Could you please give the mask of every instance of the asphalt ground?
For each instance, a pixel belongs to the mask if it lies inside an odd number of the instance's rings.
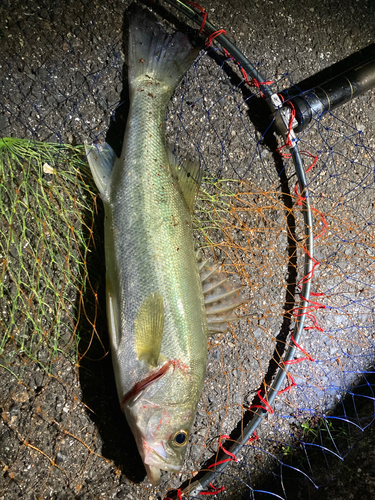
[[[2,356],[0,385],[3,416],[1,427],[1,498],[161,498],[167,490],[194,479],[196,472],[216,455],[219,435],[232,434],[272,367],[276,335],[282,334],[290,260],[288,256],[288,202],[293,202],[297,279],[303,278],[302,217],[293,197],[295,179],[291,162],[274,153],[281,142],[268,130],[269,112],[256,87],[246,86],[235,62],[229,61],[214,44],[214,50],[202,54],[172,98],[167,115],[167,139],[182,159],[187,153],[199,160],[209,178],[245,179],[239,203],[248,207],[239,220],[225,214],[221,228],[210,232],[214,258],[225,263],[232,280],[243,283],[249,317],[222,337],[210,339],[207,379],[191,439],[187,460],[181,474],[173,478],[165,474],[159,491],[149,486],[133,440],[117,404],[106,332],[102,231],[103,213],[99,199],[95,227],[96,246],[91,249],[88,273],[98,295],[99,313],[94,324],[101,340],[92,342],[88,324],[80,325],[80,353],[91,347],[78,368],[67,355],[54,361],[42,344],[34,359],[26,359],[8,343]],[[372,427],[362,435],[362,429],[371,423],[373,412],[372,382],[360,374],[373,371],[373,213],[375,108],[374,91],[369,91],[352,102],[314,122],[300,137],[301,147],[319,158],[309,177],[312,204],[327,220],[327,232],[316,240],[316,257],[321,263],[314,276],[313,289],[324,308],[313,312],[323,331],[306,329],[302,347],[315,361],[300,362],[290,370],[297,387],[277,399],[273,414],[267,412],[258,430],[259,440],[251,442],[214,484],[225,487],[225,498],[299,498],[317,495],[326,498],[374,497],[371,452]],[[1,8],[1,136],[74,144],[106,140],[119,152],[128,108],[125,48],[127,23],[124,14],[129,2],[16,2],[4,2]],[[203,2],[213,25],[225,29],[228,37],[279,91],[319,73],[374,43],[374,2],[225,2]],[[205,228],[209,206],[203,201],[197,216]],[[364,386],[364,395],[344,396],[353,392],[353,385]],[[345,459],[343,468],[341,459],[363,437],[360,445]],[[315,231],[317,236],[323,227],[317,214]],[[196,231],[197,241],[204,245],[203,231]],[[57,289],[59,269],[55,270],[55,283]],[[212,186],[202,186],[212,194]],[[319,418],[328,415],[323,425]]]

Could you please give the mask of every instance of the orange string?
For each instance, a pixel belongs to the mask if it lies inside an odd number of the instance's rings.
[[[324,216],[320,211],[313,207],[312,206],[312,210],[319,214],[321,217],[321,221],[323,225],[323,227],[322,231],[318,235],[314,236],[314,240],[318,238],[319,238],[324,235],[327,229],[327,223]]]

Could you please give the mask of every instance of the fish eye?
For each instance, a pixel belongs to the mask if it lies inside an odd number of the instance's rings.
[[[180,430],[174,435],[173,440],[173,444],[175,444],[177,446],[181,446],[181,447],[186,445],[188,440],[188,432],[184,430]]]

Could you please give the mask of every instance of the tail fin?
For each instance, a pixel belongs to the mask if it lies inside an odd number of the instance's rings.
[[[129,81],[131,92],[135,90],[138,80],[152,79],[157,81],[172,93],[198,54],[200,48],[195,48],[184,34],[177,32],[172,35],[165,32],[162,26],[151,12],[134,5],[129,11],[129,47],[128,51]]]

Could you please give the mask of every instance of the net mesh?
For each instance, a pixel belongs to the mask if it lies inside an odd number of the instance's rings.
[[[248,498],[290,497],[289,488],[300,483],[303,490],[327,483],[374,416],[373,374],[374,370],[374,155],[373,133],[365,111],[374,107],[372,91],[344,108],[317,118],[299,138],[299,147],[313,156],[304,156],[306,168],[316,162],[307,176],[313,210],[316,262],[305,329],[284,384],[272,408],[259,397],[278,371],[282,354],[292,342],[305,255],[303,214],[291,160],[276,152],[282,144],[269,130],[270,116],[256,88],[247,86],[237,64],[215,47],[202,53],[171,100],[167,116],[167,139],[181,159],[188,153],[199,161],[206,174],[194,215],[195,237],[206,254],[220,263],[231,280],[242,284],[247,304],[240,311],[241,321],[231,325],[227,333],[210,338],[207,375],[184,467],[175,477],[164,473],[159,490],[142,481],[145,475],[132,435],[119,408],[110,358],[105,314],[103,224],[103,210],[80,144],[109,137],[118,151],[126,118],[127,90],[123,90],[122,41],[124,5],[113,2],[104,6],[71,3],[69,9],[15,5],[4,9],[1,79],[3,84],[0,155],[0,319],[1,495],[5,498],[161,498],[193,480],[201,469],[208,470],[228,443],[240,439],[242,427],[257,406],[265,408],[261,425],[237,457],[226,454],[229,465],[207,492],[220,494],[224,485],[227,498],[238,498],[239,491]],[[293,85],[293,73],[281,75],[264,64],[278,90]]]

